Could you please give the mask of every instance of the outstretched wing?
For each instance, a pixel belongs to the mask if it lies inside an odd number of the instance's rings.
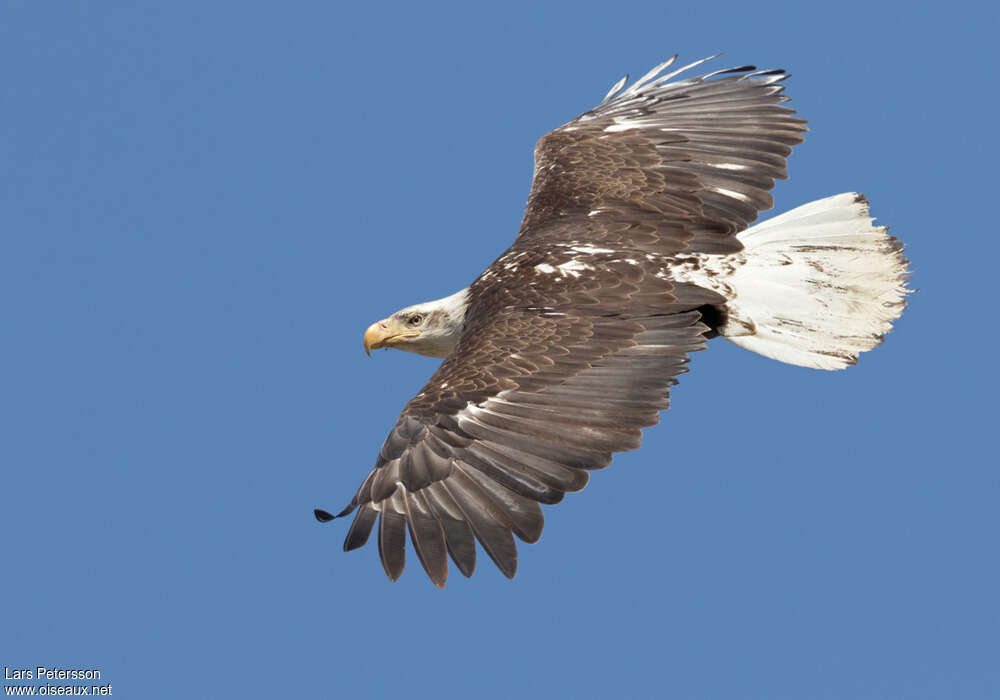
[[[675,285],[660,274],[661,264],[654,256],[627,259],[614,254],[592,255],[585,264],[568,251],[560,259],[548,251],[522,257],[519,271],[492,282],[479,280],[469,291],[473,298],[462,339],[422,390],[406,407],[382,448],[375,466],[341,516],[359,508],[345,542],[345,551],[364,545],[377,521],[379,551],[387,575],[395,581],[405,564],[405,530],[409,532],[421,563],[436,585],[443,586],[447,577],[447,552],[465,576],[474,571],[476,539],[504,574],[512,578],[518,564],[513,535],[532,543],[540,537],[543,521],[539,503],[553,504],[587,484],[589,470],[609,465],[612,453],[638,448],[642,428],[653,424],[668,405],[668,388],[685,369],[688,353],[704,348],[706,326],[696,308],[721,301],[714,293],[694,286]]]
[[[794,145],[801,142],[806,122],[780,104],[790,99],[783,95],[784,70],[754,72],[753,65],[734,68],[674,82],[667,81],[709,58],[667,73],[676,55],[627,88],[624,79],[615,85],[600,105],[541,138],[535,147],[535,174],[519,237],[543,241],[587,240],[603,247],[640,249],[665,254],[687,251],[706,253],[732,253],[742,248],[734,236],[773,204],[769,192],[775,180],[786,178],[785,162]]]

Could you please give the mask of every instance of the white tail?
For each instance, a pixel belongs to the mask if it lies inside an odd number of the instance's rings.
[[[719,330],[721,336],[744,348],[785,363],[823,369],[840,369],[856,363],[860,353],[877,346],[905,307],[907,263],[898,240],[886,234],[886,227],[872,225],[868,203],[862,194],[846,193],[809,203],[747,229],[738,236],[745,249],[741,255],[746,261],[724,280],[733,293],[727,306],[728,321]]]

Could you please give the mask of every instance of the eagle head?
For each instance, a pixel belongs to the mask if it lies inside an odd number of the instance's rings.
[[[366,353],[370,355],[372,349],[394,348],[432,357],[445,357],[450,353],[459,339],[465,317],[467,290],[463,290],[448,297],[407,307],[371,325],[364,333],[363,342]]]

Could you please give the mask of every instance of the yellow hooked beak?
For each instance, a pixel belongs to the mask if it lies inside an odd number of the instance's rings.
[[[365,332],[363,338],[364,349],[367,355],[371,356],[371,350],[379,349],[385,347],[391,347],[397,341],[401,339],[419,336],[420,331],[402,328],[395,319],[390,318],[372,324]]]

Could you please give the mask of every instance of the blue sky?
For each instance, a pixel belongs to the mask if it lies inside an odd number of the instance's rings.
[[[992,698],[1000,697],[1000,481],[996,444],[996,94],[997,11],[984,5],[668,3],[438,5],[107,2],[7,2],[0,12],[0,404],[3,535],[1,665],[99,668],[119,697],[405,697]],[[413,558],[399,583],[384,578],[374,546],[347,555],[339,551],[347,523],[316,524],[310,510],[343,506],[366,473],[398,412],[434,369],[435,360],[388,352],[366,359],[360,337],[367,324],[408,303],[440,297],[468,284],[513,238],[529,188],[534,140],[599,101],[621,73],[639,74],[674,51],[691,60],[724,50],[715,67],[748,63],[790,70],[789,95],[812,129],[776,189],[776,211],[851,189],[867,193],[875,215],[906,243],[918,292],[888,341],[847,372],[825,373],[784,366],[718,341],[697,356],[641,451],[621,456],[584,491],[549,509],[542,542],[521,548],[519,575],[510,583],[484,559],[471,581],[454,573],[443,593],[431,586]]]

